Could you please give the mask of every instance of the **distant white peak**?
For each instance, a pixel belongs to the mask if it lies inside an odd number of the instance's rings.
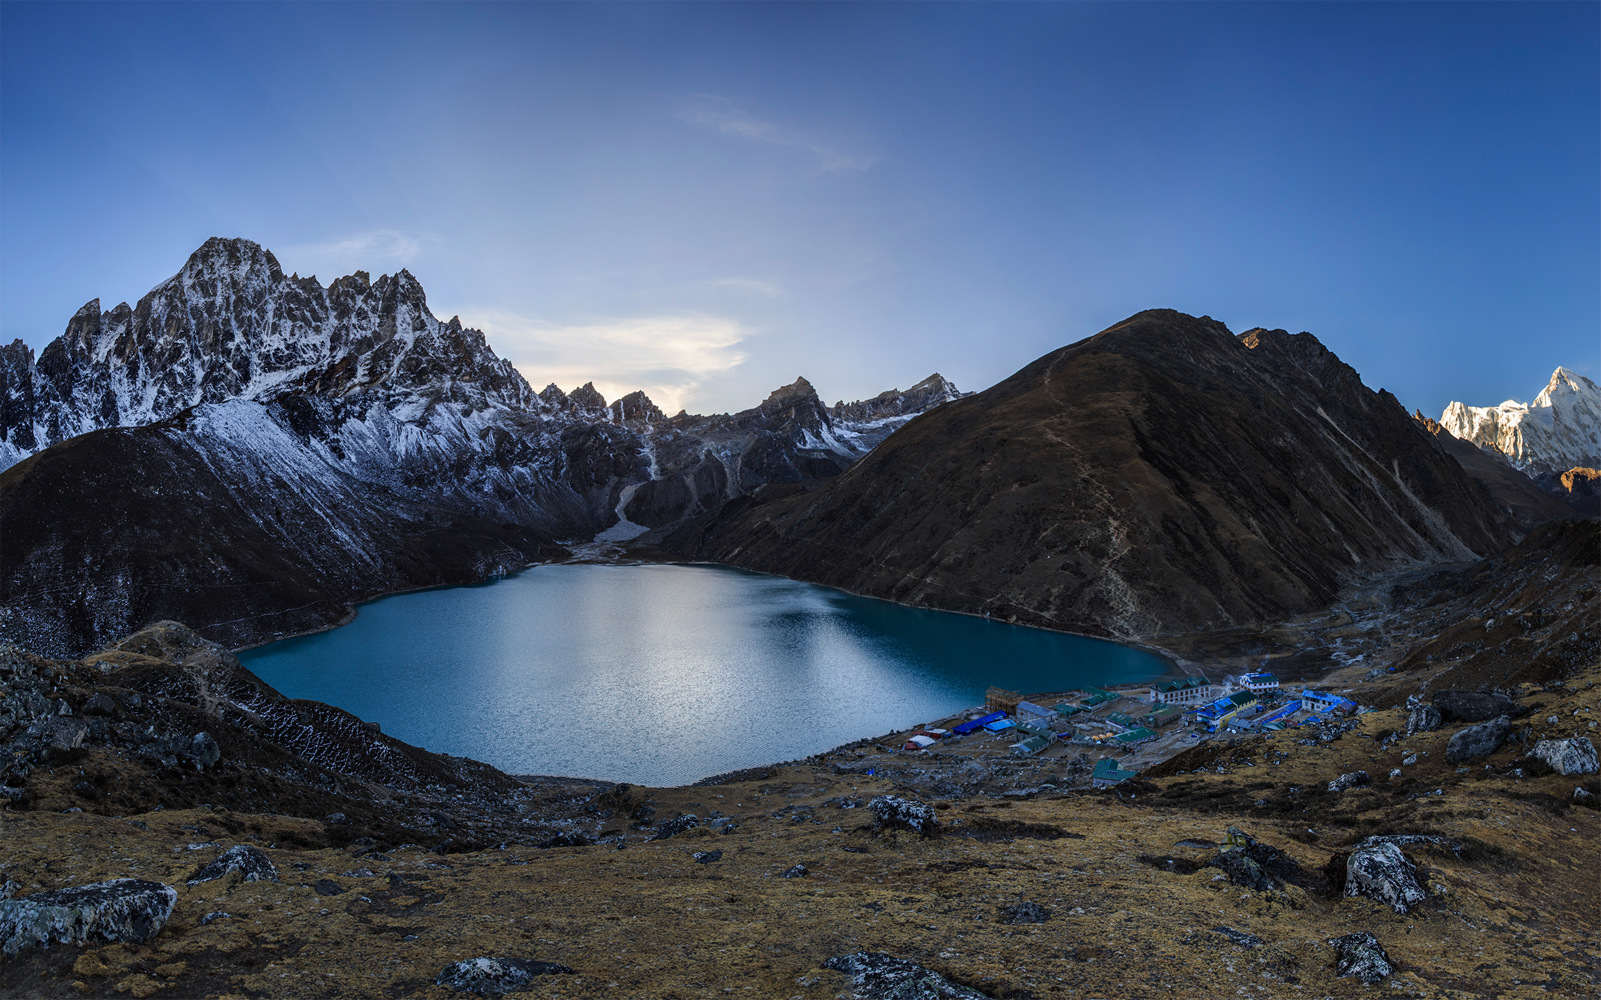
[[[1557,368],[1546,386],[1531,404],[1509,399],[1495,407],[1476,407],[1457,402],[1448,404],[1439,422],[1452,435],[1474,444],[1531,474],[1560,472],[1578,465],[1594,466],[1601,461],[1601,389],[1592,380],[1564,367]]]

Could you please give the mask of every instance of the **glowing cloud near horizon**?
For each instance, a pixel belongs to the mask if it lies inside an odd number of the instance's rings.
[[[461,313],[462,323],[482,329],[495,351],[512,362],[537,390],[553,382],[567,392],[589,381],[610,401],[635,390],[643,390],[665,413],[672,414],[692,402],[695,389],[710,377],[732,370],[744,362],[748,354],[739,348],[754,332],[733,319],[699,313],[669,314],[610,320],[589,324],[553,325],[502,311]]]

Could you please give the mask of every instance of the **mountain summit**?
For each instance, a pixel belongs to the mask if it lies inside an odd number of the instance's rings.
[[[238,645],[332,624],[347,614],[349,602],[401,589],[477,580],[562,554],[557,542],[621,541],[664,530],[762,486],[835,476],[916,415],[962,394],[937,375],[910,390],[828,408],[805,378],[778,390],[758,406],[735,414],[666,416],[641,392],[608,403],[593,385],[535,393],[512,364],[496,355],[481,332],[433,316],[418,280],[405,271],[372,279],[360,271],[323,286],[313,277],[286,276],[271,252],[246,239],[212,239],[134,306],[87,303],[38,357],[19,340],[0,353],[0,637],[73,655],[159,618],[182,619],[217,641]]]
[[[1528,405],[1511,399],[1495,407],[1476,407],[1453,401],[1446,408],[1438,423],[1455,436],[1501,457],[1515,467],[1534,476],[1559,474],[1574,467],[1601,467],[1601,388],[1589,379],[1564,367],[1558,367],[1541,393]]]
[[[1041,358],[988,390],[941,406],[906,426],[844,473],[814,491],[766,491],[679,530],[664,544],[681,557],[712,559],[907,603],[1121,638],[1143,638],[1278,619],[1326,606],[1348,582],[1379,570],[1471,559],[1507,545],[1510,531],[1498,506],[1386,391],[1375,392],[1312,335],[1257,329],[1234,337],[1222,322],[1154,309]]]

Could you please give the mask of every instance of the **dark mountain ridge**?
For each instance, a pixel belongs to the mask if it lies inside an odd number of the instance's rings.
[[[1326,605],[1355,577],[1404,566],[1470,560],[1508,545],[1516,529],[1501,510],[1386,392],[1375,392],[1312,335],[1256,329],[1235,338],[1221,322],[1154,309],[1045,356],[994,387],[916,418],[844,474],[813,490],[769,489],[729,502],[718,514],[673,531],[662,547],[673,555],[728,563],[908,603],[1121,638],[1145,638],[1282,617]]]

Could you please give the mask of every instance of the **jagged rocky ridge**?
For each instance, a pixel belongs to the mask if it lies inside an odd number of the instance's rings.
[[[1601,467],[1601,388],[1589,379],[1564,367],[1558,367],[1541,393],[1528,405],[1510,399],[1495,407],[1476,407],[1453,401],[1446,408],[1438,422],[1453,435],[1499,457],[1532,476],[1555,476],[1574,467]]]
[[[212,239],[135,307],[86,305],[36,360],[20,341],[0,349],[0,491],[0,636],[49,652],[80,654],[158,618],[182,618],[212,637],[236,646],[338,622],[354,600],[403,589],[476,580],[563,553],[557,543],[622,540],[675,524],[761,486],[830,476],[845,468],[918,413],[961,395],[937,374],[908,390],[826,408],[805,378],[776,391],[757,407],[736,414],[667,417],[641,392],[608,404],[591,384],[567,394],[552,386],[537,394],[510,363],[497,357],[480,332],[434,318],[417,281],[406,271],[372,280],[362,271],[324,287],[313,277],[285,276],[271,253],[250,241]]]
[[[1148,638],[1286,617],[1328,605],[1352,580],[1401,567],[1464,561],[1500,550],[1518,533],[1515,523],[1387,392],[1375,392],[1311,335],[1257,329],[1235,337],[1219,321],[1154,309],[1042,358],[993,388],[945,406],[908,426],[848,471],[815,490],[768,488],[672,532],[663,547],[675,556],[711,559],[909,603],[1122,638]]]

